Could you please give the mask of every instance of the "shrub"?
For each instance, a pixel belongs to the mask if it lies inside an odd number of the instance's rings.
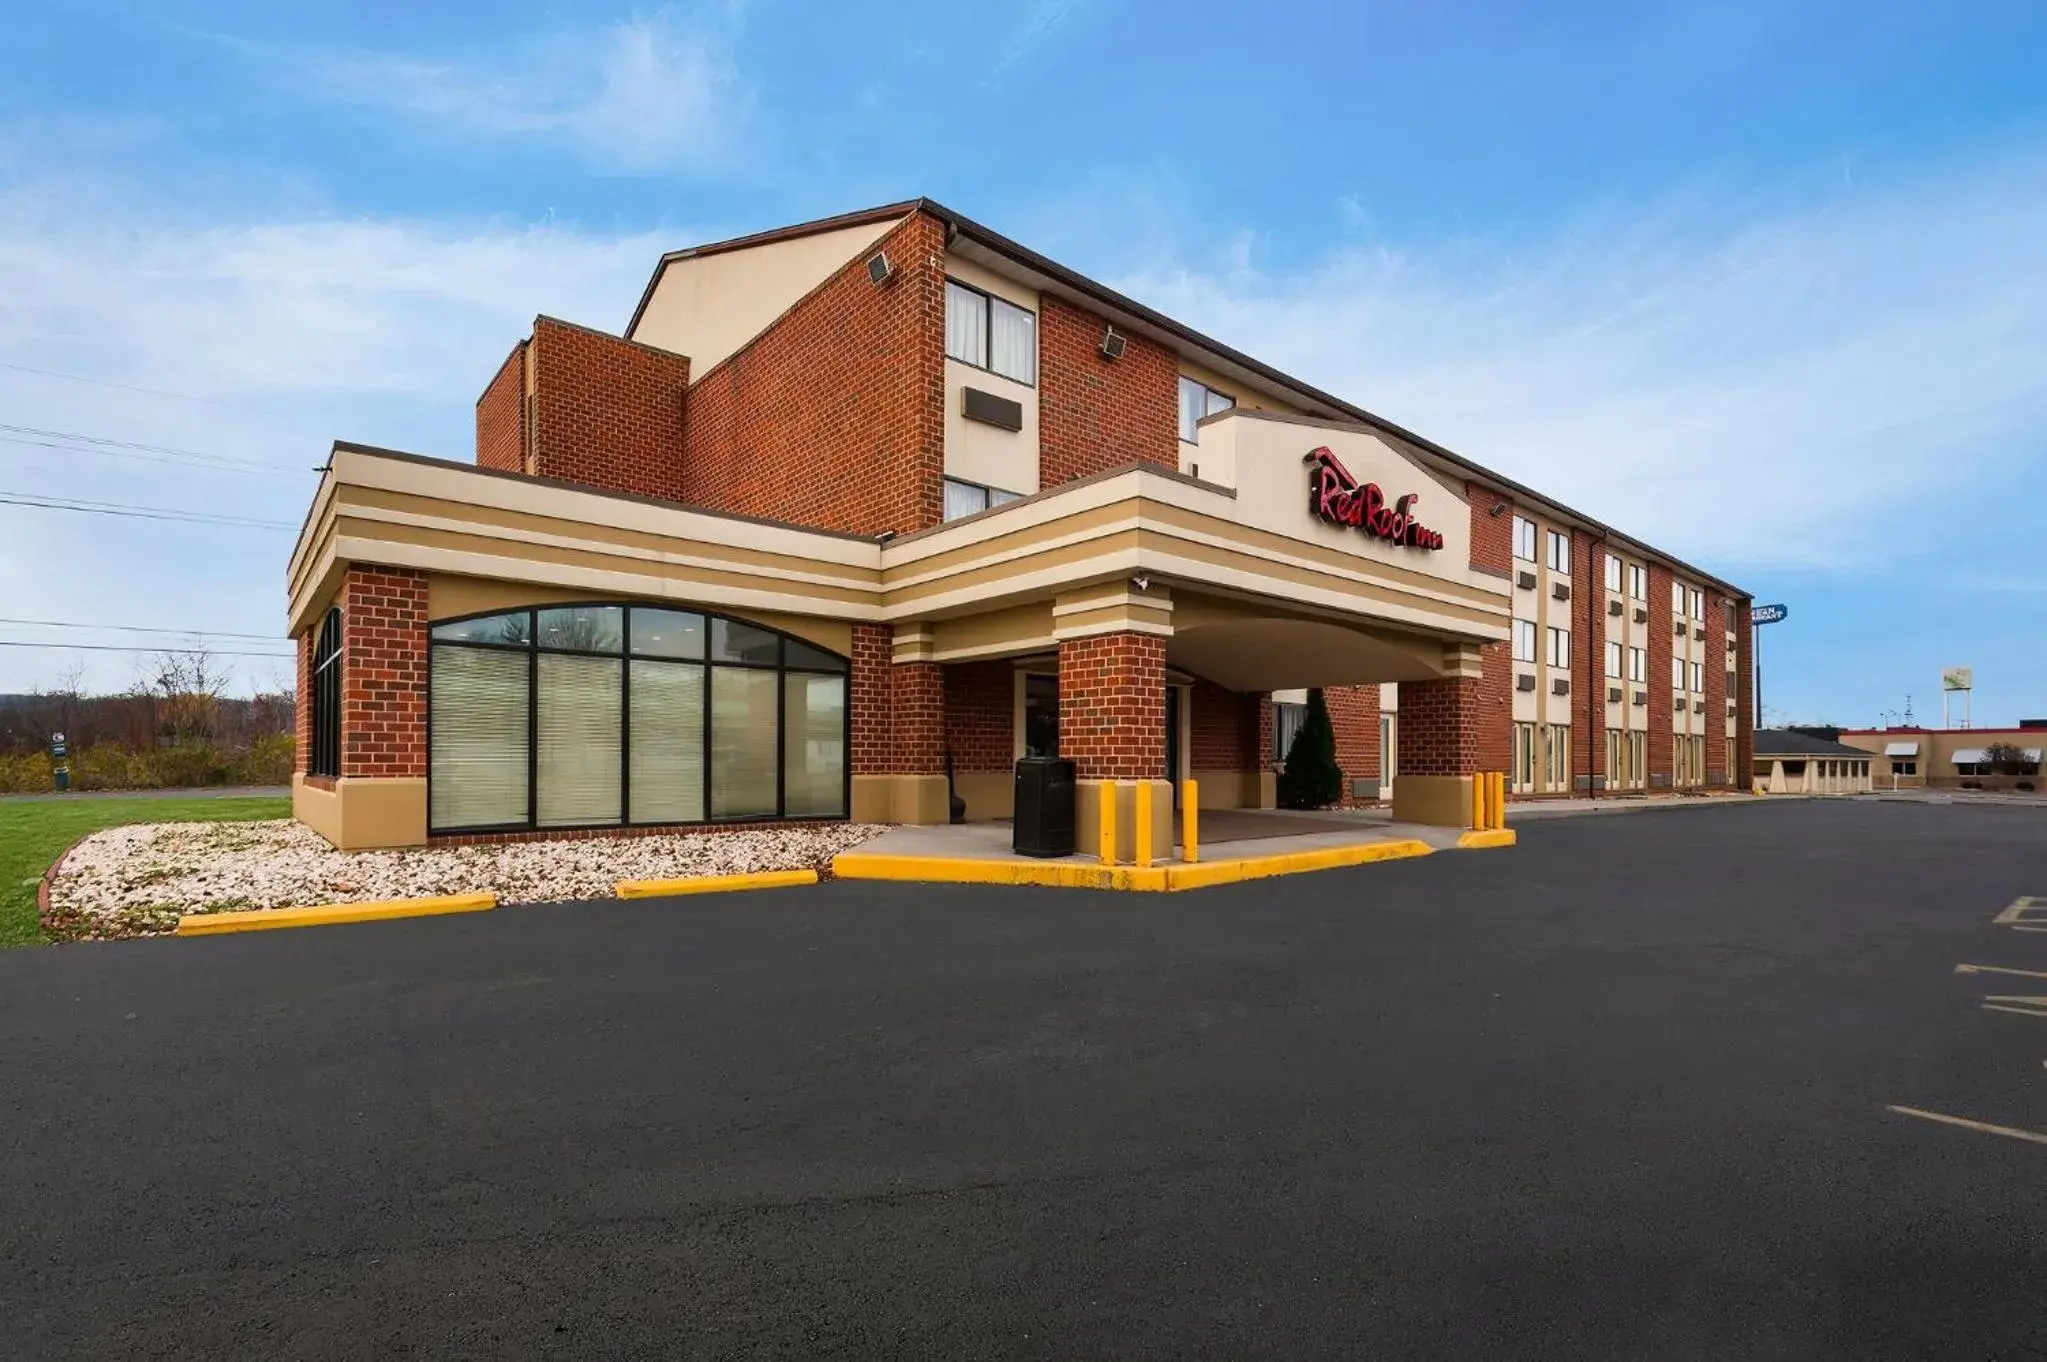
[[[10,754],[0,752],[0,793],[39,793],[51,791],[54,787],[52,763],[46,751],[30,751]]]
[[[1336,804],[1341,800],[1343,781],[1342,772],[1336,761],[1333,729],[1323,691],[1316,688],[1309,691],[1307,709],[1301,728],[1286,755],[1283,770],[1277,783],[1278,802],[1285,808],[1312,809]]]
[[[115,743],[99,743],[78,751],[71,760],[72,788],[82,790],[118,790],[139,788],[147,776],[146,763],[136,754]]]
[[[227,783],[230,767],[227,759],[211,745],[203,742],[183,742],[172,746],[157,749],[146,756],[147,786],[158,788],[197,787]]]
[[[233,762],[230,778],[234,784],[276,786],[290,784],[295,756],[295,737],[290,734],[266,734],[253,739],[249,751]]]

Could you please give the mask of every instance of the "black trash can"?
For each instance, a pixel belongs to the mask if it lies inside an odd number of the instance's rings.
[[[1076,838],[1076,798],[1075,769],[1073,761],[1044,757],[1026,757],[1016,761],[1013,831],[1013,850],[1020,855],[1054,857],[1074,854]]]

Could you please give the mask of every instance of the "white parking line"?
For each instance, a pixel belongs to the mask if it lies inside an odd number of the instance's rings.
[[[2000,912],[1993,921],[1993,925],[2004,925],[2020,931],[2047,932],[2047,899],[2028,896],[2016,900]]]
[[[1977,1121],[1966,1118],[1897,1105],[1891,1105],[1886,1108],[1893,1112],[1921,1119],[1999,1135],[2047,1146],[2047,1134]]]
[[[2038,971],[2006,967],[1969,964],[1958,964],[1953,972],[1960,974],[1995,973],[2047,979],[2047,971]]]

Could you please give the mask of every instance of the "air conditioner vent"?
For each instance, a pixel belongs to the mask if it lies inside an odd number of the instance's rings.
[[[1557,582],[1552,584],[1552,595],[1554,599],[1561,601],[1570,601],[1572,592],[1570,584],[1565,582]]]
[[[1519,692],[1534,692],[1537,687],[1537,680],[1533,674],[1525,673],[1519,673],[1516,679],[1516,687]]]
[[[1618,617],[1623,613],[1623,604],[1618,600],[1610,600],[1608,603],[1608,615]]]
[[[1522,570],[1517,572],[1516,581],[1517,588],[1531,590],[1537,586],[1537,577],[1534,572]]]
[[[1623,693],[1622,688],[1615,686],[1607,689],[1607,700],[1611,703],[1619,703],[1623,698]]]
[[[1566,678],[1553,678],[1551,693],[1556,696],[1565,696],[1570,694],[1570,681]]]

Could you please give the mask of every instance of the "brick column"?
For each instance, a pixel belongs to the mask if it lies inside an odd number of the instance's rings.
[[[1463,777],[1488,768],[1481,754],[1494,745],[1487,734],[1492,721],[1481,677],[1450,677],[1419,681],[1403,681],[1399,683],[1400,745],[1400,773],[1396,788],[1410,777]]]
[[[1377,784],[1379,769],[1379,690],[1376,683],[1370,685],[1324,688],[1324,695],[1334,731],[1337,763],[1343,774],[1342,804],[1346,806],[1378,799]],[[1359,794],[1359,781],[1368,782],[1369,794]]]
[[[1605,771],[1605,693],[1609,682],[1605,675],[1605,560],[1607,556],[1605,540],[1575,529],[1572,534],[1572,559],[1575,569],[1572,608],[1572,793],[1587,797],[1599,794]]]
[[[1160,779],[1163,775],[1165,756],[1164,674],[1165,640],[1133,630],[1061,641],[1059,651],[1060,720],[1059,743],[1061,756],[1075,761],[1077,780]]]
[[[294,774],[303,776],[308,769],[312,728],[311,659],[317,640],[318,621],[295,638],[296,680]]]
[[[1710,787],[1725,787],[1731,776],[1727,769],[1726,746],[1728,721],[1726,668],[1727,654],[1724,625],[1727,598],[1716,591],[1707,590],[1704,613],[1706,634],[1703,663],[1706,704],[1705,723],[1705,780]]]
[[[893,631],[885,624],[855,624],[852,629],[850,690],[851,770],[855,778],[887,774],[893,769],[890,711],[890,673]]]
[[[892,771],[906,775],[942,775],[944,770],[945,716],[943,668],[934,662],[894,663],[890,675],[890,728],[892,748]]]
[[[344,659],[341,728],[341,773],[344,778],[424,779],[426,772],[426,733],[428,614],[427,580],[424,574],[406,569],[350,567],[342,589]]]
[[[1671,598],[1672,576],[1668,569],[1652,562],[1648,567],[1648,680],[1645,688],[1649,696],[1646,745],[1649,789],[1670,789],[1674,785],[1673,716],[1673,689],[1671,674],[1674,618]]]

